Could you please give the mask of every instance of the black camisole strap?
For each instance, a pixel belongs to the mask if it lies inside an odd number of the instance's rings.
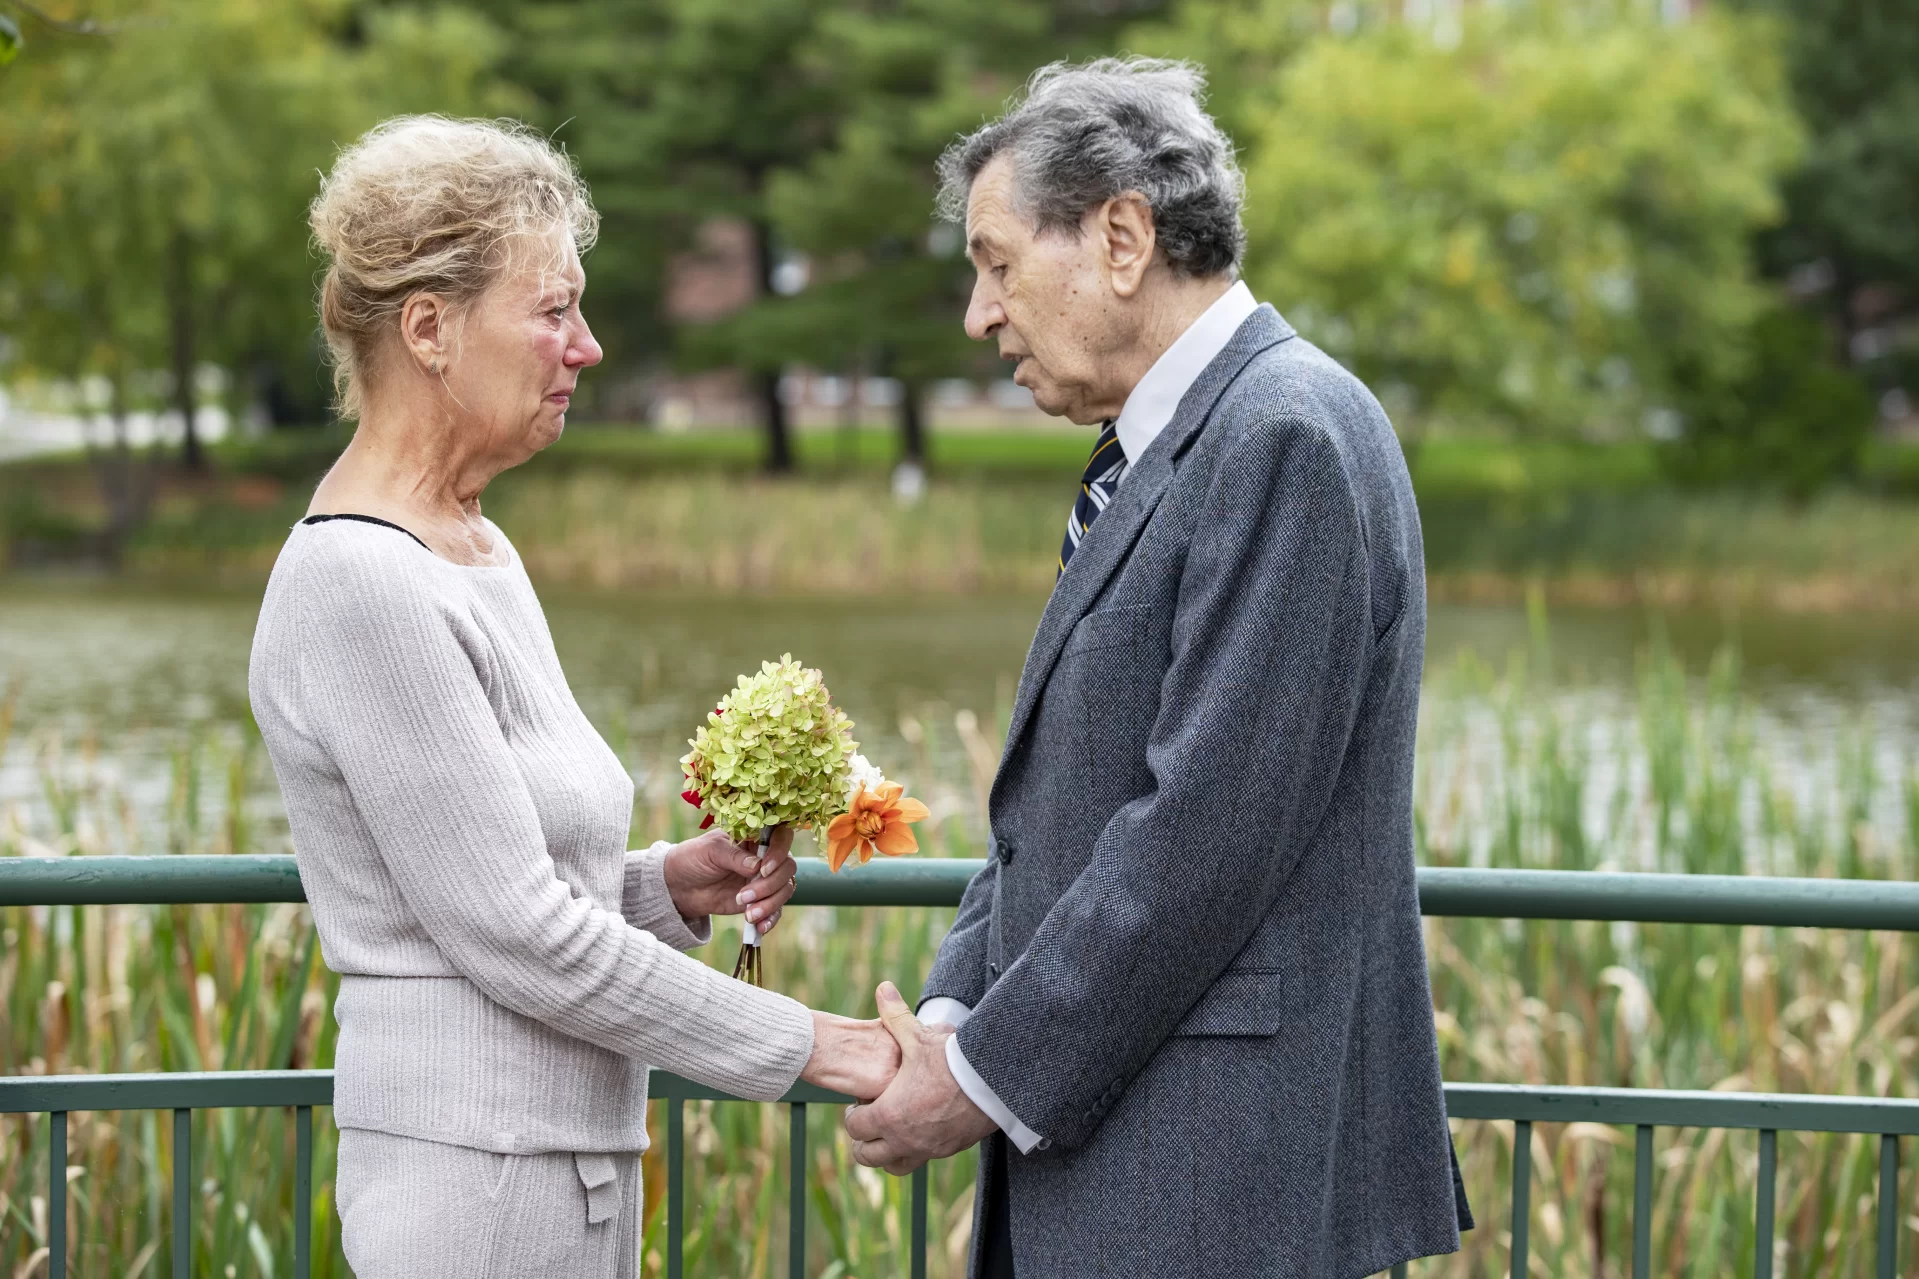
[[[431,548],[421,539],[406,528],[383,519],[362,514],[346,513],[318,514],[309,516],[301,520],[301,524],[310,525],[333,520],[350,520],[379,526],[401,532],[432,553]]]

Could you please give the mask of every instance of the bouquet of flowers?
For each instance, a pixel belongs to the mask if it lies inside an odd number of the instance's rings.
[[[692,749],[681,761],[687,782],[682,798],[705,811],[702,830],[716,824],[736,841],[757,838],[763,855],[775,829],[782,824],[822,830],[828,866],[836,874],[855,854],[863,864],[876,852],[893,857],[918,851],[911,825],[928,817],[928,809],[859,755],[849,718],[834,705],[819,670],[804,668],[788,653],[777,663],[764,661],[758,674],[742,676],[688,742]],[[760,985],[758,929],[748,922],[734,976]]]

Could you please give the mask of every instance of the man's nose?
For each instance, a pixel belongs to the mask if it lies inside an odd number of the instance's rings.
[[[1005,314],[997,300],[983,296],[983,290],[976,286],[971,297],[965,318],[965,330],[969,337],[976,341],[984,341],[992,337],[1006,322]]]

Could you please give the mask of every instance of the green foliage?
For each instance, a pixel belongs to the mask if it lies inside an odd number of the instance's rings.
[[[1787,28],[1786,49],[1796,101],[1811,136],[1802,163],[1784,184],[1788,218],[1764,243],[1769,266],[1780,275],[1823,260],[1823,304],[1829,317],[1849,338],[1868,325],[1896,328],[1902,318],[1909,323],[1919,302],[1919,24],[1909,0],[1737,0],[1738,7],[1776,15]],[[1895,349],[1874,372],[1883,384],[1900,380],[1919,390],[1919,348],[1908,335],[1902,360]],[[1879,299],[1860,308],[1858,290],[1877,284]],[[1870,365],[1875,343],[1858,352]]]
[[[6,14],[0,14],[0,66],[4,66],[13,61],[23,46],[23,40],[17,22]]]
[[[1684,483],[1782,489],[1792,500],[1803,501],[1833,481],[1855,475],[1875,421],[1875,399],[1855,375],[1829,360],[1827,334],[1822,323],[1780,305],[1765,313],[1752,327],[1742,375],[1728,384],[1709,383],[1684,389],[1682,401],[1687,407],[1682,434],[1661,449],[1666,472]]]
[[[1503,422],[1530,430],[1629,428],[1669,396],[1676,359],[1732,375],[1744,333],[1766,298],[1747,265],[1749,236],[1778,212],[1774,183],[1798,144],[1769,27],[1708,12],[1680,25],[1661,25],[1638,5],[1552,3],[1472,7],[1458,26],[1375,21],[1346,36],[1306,27],[1293,0],[1256,0],[1244,5],[1198,4],[1177,29],[1153,33],[1160,47],[1218,57],[1248,171],[1249,280],[1257,291],[1376,388],[1400,417]],[[1271,56],[1286,59],[1275,73],[1248,70]]]
[[[308,248],[304,209],[335,150],[385,115],[408,109],[491,114],[517,101],[489,78],[489,67],[506,52],[498,32],[467,10],[366,7],[346,0],[204,0],[170,8],[162,21],[123,5],[108,35],[51,40],[0,82],[0,326],[18,341],[27,367],[64,379],[98,373],[114,387],[114,412],[124,412],[147,370],[211,361],[237,373],[235,395],[245,402],[257,369],[317,410],[320,401],[313,307],[315,262]]]
[[[743,675],[696,731],[691,751],[680,760],[692,793],[724,832],[736,840],[756,839],[764,828],[783,824],[801,828],[821,826],[845,810],[856,743],[851,738],[852,722],[832,703],[820,671],[802,667],[787,653],[778,663],[764,662],[758,674]]]

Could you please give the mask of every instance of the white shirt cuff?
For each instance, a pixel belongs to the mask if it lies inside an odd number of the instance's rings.
[[[968,1063],[960,1049],[956,1035],[948,1037],[945,1047],[947,1063],[958,1085],[968,1098],[999,1127],[1024,1155],[1048,1144],[1044,1138],[1020,1121]],[[970,1016],[970,1009],[965,1009],[965,1015]]]
[[[953,997],[938,996],[926,1000],[918,1010],[918,1018],[923,1025],[946,1024],[958,1029],[971,1017],[971,1008]]]

